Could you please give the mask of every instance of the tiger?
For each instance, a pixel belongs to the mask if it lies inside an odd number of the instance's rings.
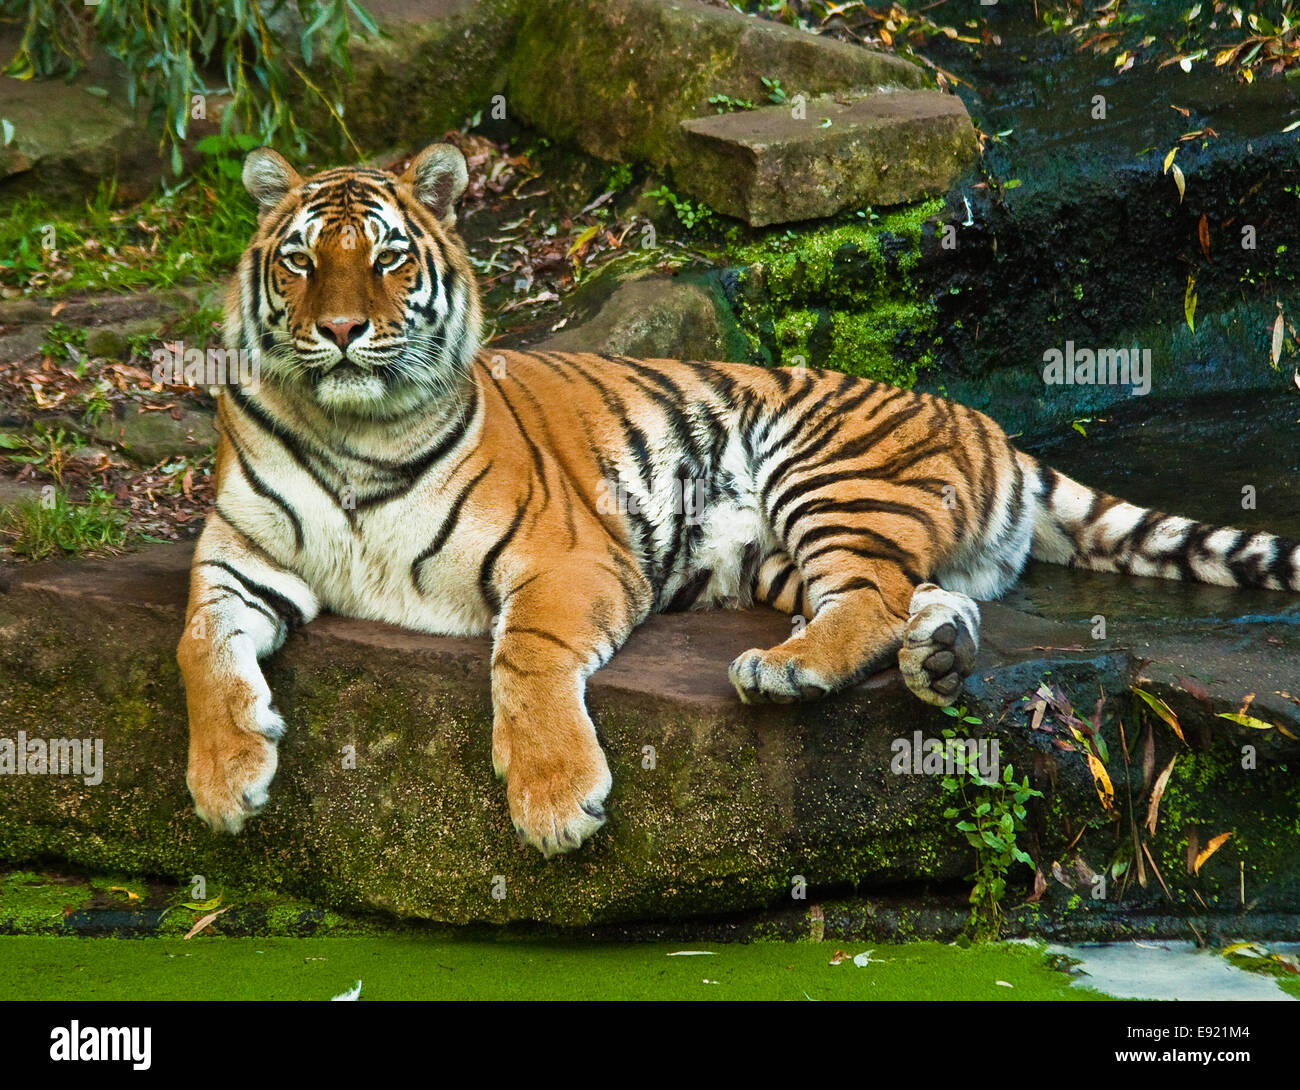
[[[177,648],[189,718],[187,782],[197,815],[215,829],[235,833],[266,806],[285,724],[258,663],[324,610],[448,636],[490,636],[491,756],[518,839],[549,857],[577,849],[603,825],[613,778],[585,699],[586,684],[651,612],[768,606],[805,619],[777,647],[743,650],[729,665],[729,679],[745,704],[821,699],[895,663],[910,691],[930,706],[954,704],[979,650],[980,601],[999,597],[1032,559],[1101,571],[1300,591],[1300,544],[1266,533],[1223,528],[1142,508],[1082,485],[1017,449],[990,416],[933,395],[827,370],[531,350],[487,351],[482,344],[482,305],[455,211],[469,176],[462,152],[443,142],[425,148],[401,174],[365,167],[327,169],[304,178],[270,147],[248,153],[241,174],[259,219],[226,296],[225,345],[257,360],[256,382],[231,382],[219,392],[214,504],[195,547],[184,633]]]

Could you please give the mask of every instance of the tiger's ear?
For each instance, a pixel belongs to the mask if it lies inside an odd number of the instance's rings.
[[[417,155],[399,180],[409,186],[418,200],[432,211],[443,225],[449,227],[455,224],[455,203],[464,192],[468,183],[467,166],[462,152],[452,145],[441,143],[429,146]]]
[[[259,147],[249,152],[244,161],[242,173],[243,185],[259,206],[259,213],[268,212],[280,202],[286,194],[303,182],[301,177],[281,155],[269,147]]]

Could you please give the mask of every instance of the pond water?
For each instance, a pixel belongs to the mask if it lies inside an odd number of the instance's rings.
[[[1274,977],[1236,967],[1214,951],[1197,949],[1191,942],[1132,942],[1107,944],[1087,944],[1071,947],[1051,946],[1049,952],[1079,959],[1076,983],[1118,998],[1158,1000],[1270,1000],[1287,1001],[1297,998],[1297,994],[1288,994]],[[1280,944],[1269,949],[1276,953],[1294,953],[1300,946],[1293,944]]]

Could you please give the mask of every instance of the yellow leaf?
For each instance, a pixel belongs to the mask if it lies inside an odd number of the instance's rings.
[[[1205,848],[1196,856],[1193,866],[1193,873],[1198,875],[1202,864],[1210,858],[1234,833],[1230,831],[1219,835],[1211,839]]]
[[[1184,309],[1185,319],[1191,332],[1195,332],[1194,320],[1197,301],[1197,294],[1195,290],[1195,279],[1189,275],[1184,301]]]
[[[126,894],[129,902],[133,902],[139,900],[139,895],[125,887],[113,886],[109,888],[109,892],[120,892]]]
[[[1175,164],[1171,164],[1171,169],[1179,195],[1179,200],[1181,205],[1185,192],[1185,180],[1182,170]]]
[[[1163,700],[1139,688],[1134,687],[1133,692],[1146,702],[1155,712],[1173,731],[1178,738],[1186,744],[1186,740],[1183,734],[1177,717]]]
[[[1114,805],[1113,801],[1114,791],[1113,786],[1103,762],[1089,750],[1084,750],[1093,777],[1094,787],[1105,810],[1109,812],[1114,812]]]
[[[599,229],[598,225],[594,225],[587,228],[579,234],[566,253],[566,258],[571,256],[580,249],[594,237]]]
[[[1164,160],[1162,173],[1167,175],[1179,148],[1176,146],[1170,150]]]
[[[1270,723],[1242,713],[1219,713],[1217,717],[1223,718],[1241,725],[1257,729],[1274,729],[1274,724]]]

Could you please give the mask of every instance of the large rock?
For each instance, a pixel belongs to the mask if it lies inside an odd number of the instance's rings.
[[[31,193],[58,200],[92,194],[104,178],[116,178],[115,199],[121,203],[144,198],[162,180],[175,180],[170,164],[170,148],[160,148],[158,131],[149,124],[147,103],[128,105],[123,66],[100,52],[95,54],[72,82],[62,78],[20,80],[0,75],[0,116],[13,125],[13,140],[0,151],[0,201]],[[221,103],[214,95],[207,120],[194,122],[183,150],[183,162],[192,166],[200,157],[194,146],[198,139],[215,129]],[[0,34],[0,56],[6,63],[14,54],[21,38],[17,32],[6,27]]]
[[[744,359],[747,346],[724,300],[703,280],[645,275],[617,283],[589,317],[560,331],[536,346],[545,351],[586,351],[653,359],[657,358],[708,360]]]
[[[71,776],[0,776],[0,861],[59,860],[102,871],[208,879],[210,887],[279,889],[337,908],[371,908],[453,922],[530,919],[572,924],[731,912],[789,903],[800,877],[813,889],[961,879],[973,861],[943,811],[950,801],[936,776],[891,773],[892,743],[919,730],[934,738],[950,719],[912,699],[893,670],[819,705],[752,708],[739,705],[725,677],[728,660],[745,647],[771,645],[789,632],[788,619],[764,611],[653,617],[591,682],[590,699],[616,779],[608,826],[577,853],[548,862],[514,840],[501,787],[491,776],[487,641],[428,637],[377,624],[324,617],[297,634],[269,664],[268,679],[289,725],[270,805],[239,837],[214,836],[195,819],[184,785],[186,722],[174,650],[182,619],[189,549],[170,545],[109,561],[51,564],[0,573],[0,737],[103,739],[104,779],[92,787]],[[1001,761],[1030,774],[1048,795],[1023,842],[1047,865],[1088,822],[1099,822],[1095,866],[1114,843],[1082,755],[1061,746],[1063,731],[1030,729],[1019,697],[1048,671],[1082,706],[1099,691],[1120,692],[1137,670],[1124,650],[1065,653],[1074,629],[994,606],[985,611],[984,648],[965,701],[1001,742]],[[1256,816],[1200,873],[1206,898],[1236,897],[1239,857],[1255,895],[1294,900],[1295,878],[1267,870],[1291,848],[1257,841],[1255,832],[1295,818],[1294,781],[1263,770],[1296,755],[1275,730],[1268,741],[1188,708],[1183,730],[1203,751],[1187,775],[1177,768],[1165,796],[1185,808],[1178,816],[1219,832],[1224,807]],[[1259,773],[1232,778],[1242,735],[1265,747]],[[1127,787],[1115,729],[1107,727],[1118,799]],[[1164,823],[1169,854],[1181,859],[1181,826]],[[1178,891],[1189,881],[1165,865],[1165,879]],[[1176,744],[1166,731],[1157,742],[1159,760]]]
[[[601,159],[648,162],[660,167],[674,162],[685,141],[679,122],[716,112],[708,98],[717,95],[758,102],[767,101],[763,77],[779,80],[787,95],[873,89],[883,86],[918,88],[930,83],[922,69],[900,59],[690,0],[534,0],[520,29],[510,64],[507,95],[510,106],[550,137],[566,140]]]
[[[344,118],[355,138],[367,148],[412,147],[438,140],[446,130],[458,128],[475,114],[491,117],[493,95],[504,90],[507,63],[521,15],[522,0],[375,0],[365,6],[386,35],[378,39],[357,36],[348,47],[354,73],[337,88],[345,105]],[[318,97],[303,93],[300,100],[305,115],[319,133],[329,132],[331,124]],[[296,12],[289,10],[285,17],[301,25]]]
[[[900,204],[943,194],[979,153],[975,131],[961,99],[937,91],[917,90],[877,93],[853,99],[828,97],[811,100],[797,113],[785,105],[683,121],[681,126],[690,139],[674,160],[674,177],[684,189],[723,212],[756,226],[827,217],[844,210]]]

